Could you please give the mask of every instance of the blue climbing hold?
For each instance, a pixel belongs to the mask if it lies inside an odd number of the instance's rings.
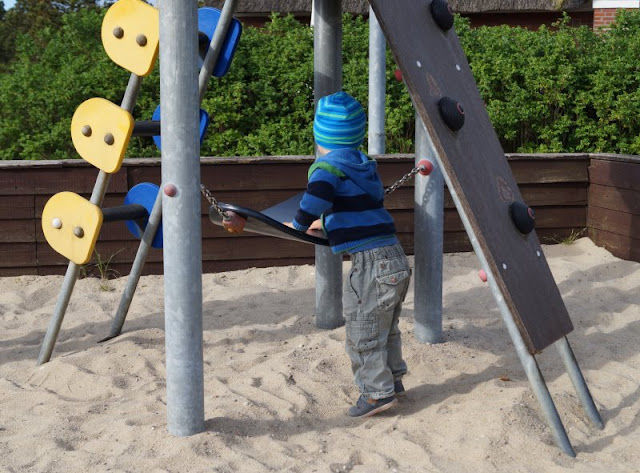
[[[221,77],[225,75],[229,69],[242,32],[242,28],[241,23],[233,17],[226,37],[214,68],[213,75],[217,77]],[[217,9],[209,7],[205,7],[198,10],[198,27],[201,38],[207,37],[208,41],[199,41],[200,53],[200,68],[213,37],[221,15],[221,11]]]
[[[124,200],[124,205],[133,204],[138,204],[144,207],[150,215],[154,206],[159,189],[157,185],[150,183],[140,183],[130,189]],[[145,218],[142,222],[130,220],[125,221],[127,228],[136,238],[141,239],[149,219]],[[158,229],[151,245],[154,248],[163,248],[163,233],[161,224]]]

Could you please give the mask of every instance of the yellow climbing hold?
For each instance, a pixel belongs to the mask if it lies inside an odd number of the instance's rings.
[[[120,66],[141,77],[148,75],[152,70],[158,53],[159,35],[159,15],[157,9],[140,0],[119,0],[109,8],[103,20],[101,32],[102,41],[104,48],[111,60]]]
[[[134,119],[130,113],[118,106],[102,98],[92,98],[82,103],[75,112],[71,123],[71,133],[73,144],[81,157],[106,173],[115,173],[120,169],[134,126]]]
[[[45,237],[50,246],[57,252],[76,264],[84,264],[90,261],[100,230],[103,220],[102,212],[99,207],[91,203],[83,197],[71,192],[62,192],[51,197],[44,207],[42,215],[42,226]]]

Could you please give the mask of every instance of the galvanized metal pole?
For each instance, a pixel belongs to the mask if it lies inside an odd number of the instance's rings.
[[[369,114],[368,121],[368,153],[371,155],[380,155],[385,153],[385,114],[386,92],[386,38],[372,8],[370,6],[369,15],[369,103],[368,110]]]
[[[559,352],[576,392],[585,412],[593,424],[599,429],[604,429],[604,424],[595,404],[573,352],[566,336],[554,343]]]
[[[160,85],[162,114],[161,131],[163,139],[162,156],[163,212],[164,278],[165,284],[165,328],[167,395],[167,419],[169,432],[177,436],[186,436],[204,431],[203,335],[202,330],[202,271],[199,135],[197,0],[161,0],[160,5]]]
[[[121,332],[133,298],[149,251],[162,220],[162,190],[160,190],[157,196],[150,214],[133,263],[115,316],[113,320],[109,335],[99,342],[103,342],[118,336]]]
[[[497,304],[504,323],[514,344],[518,356],[542,410],[544,416],[551,430],[552,436],[557,446],[568,455],[572,457],[576,456],[545,382],[534,356],[530,354],[500,289],[490,268],[483,250],[476,237],[469,219],[448,176],[444,175],[445,181],[481,266],[485,270],[492,293]],[[441,158],[436,152],[434,155],[441,167]],[[435,150],[430,137],[427,133],[430,148]]]
[[[39,354],[37,364],[40,365],[49,361],[51,357],[71,296],[76,282],[80,273],[80,266],[72,262],[69,262],[58,299]],[[133,111],[141,83],[141,78],[133,73],[129,80],[121,105],[121,107],[129,112]],[[100,170],[89,201],[97,206],[101,206],[109,184],[111,175]]]
[[[415,261],[414,276],[414,334],[419,341],[425,343],[443,343],[442,317],[443,309],[442,289],[443,285],[443,231],[444,209],[444,179],[438,163],[434,158],[434,152],[430,145],[427,132],[421,118],[416,114],[415,124],[416,130],[415,141],[416,155],[415,160],[416,164],[423,159],[427,159],[433,163],[433,170],[429,176],[416,175],[414,194],[414,257]]]
[[[118,308],[108,336],[100,342],[112,339],[120,334],[137,287],[152,242],[161,223],[162,209],[162,196],[160,192],[156,199],[135,258]],[[204,97],[218,58],[231,23],[236,6],[238,0],[226,0],[215,32],[198,77],[199,99],[200,104]]]
[[[314,0],[314,94],[316,105],[322,97],[341,90],[342,86],[342,41],[341,0]],[[332,329],[344,325],[344,319],[342,311],[342,256],[333,254],[330,248],[316,245],[315,250],[316,278],[316,327],[324,329]]]

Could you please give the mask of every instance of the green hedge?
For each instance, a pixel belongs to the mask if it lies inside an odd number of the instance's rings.
[[[640,14],[622,12],[613,28],[603,33],[569,26],[568,17],[552,29],[543,27],[538,31],[503,26],[472,29],[466,21],[458,18],[455,25],[471,64],[480,91],[506,152],[608,152],[640,154],[640,122],[636,113],[640,99]],[[213,117],[201,154],[209,156],[311,154],[313,103],[313,30],[290,17],[274,17],[265,29],[245,28],[229,74],[221,79],[213,79],[202,107]],[[96,96],[120,103],[129,74],[112,63],[102,49],[99,31],[104,12],[91,10],[65,14],[61,26],[19,38],[16,59],[0,77],[0,159],[59,159],[77,156],[70,141],[69,124],[75,109],[83,100]],[[343,17],[343,87],[366,105],[368,93],[368,24],[360,18]],[[405,86],[394,79],[395,65],[390,51],[387,58],[387,152],[411,152],[413,148],[414,114]],[[149,119],[159,100],[158,67],[144,80],[134,115],[136,119]],[[136,138],[131,141],[128,156],[156,156],[160,154],[148,138]]]

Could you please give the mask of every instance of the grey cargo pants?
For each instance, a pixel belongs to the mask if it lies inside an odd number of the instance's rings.
[[[351,255],[352,268],[344,284],[343,299],[343,307],[346,324],[346,349],[351,361],[355,384],[366,399],[380,399],[392,396],[394,392],[394,381],[400,379],[407,371],[407,366],[402,357],[400,331],[398,327],[398,321],[404,299],[408,290],[411,271],[406,257],[400,244],[356,252]]]

